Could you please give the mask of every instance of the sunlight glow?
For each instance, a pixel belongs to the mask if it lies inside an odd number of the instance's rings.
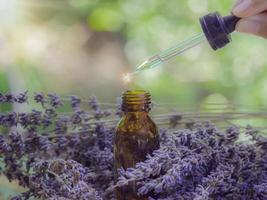
[[[131,82],[131,74],[127,73],[128,74],[124,74],[123,76],[123,80],[126,84],[127,83]]]
[[[16,0],[0,0],[0,25],[3,26],[10,26],[14,24],[17,21],[18,17],[18,1]]]

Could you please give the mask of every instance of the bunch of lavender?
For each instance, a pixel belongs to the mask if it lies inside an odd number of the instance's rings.
[[[251,144],[238,143],[237,140],[240,133],[238,128],[234,127],[230,127],[224,132],[219,131],[216,127],[208,123],[200,125],[196,125],[193,130],[181,130],[170,132],[167,130],[161,131],[161,147],[152,154],[147,156],[147,160],[137,164],[135,168],[123,169],[120,170],[120,177],[116,186],[121,186],[126,185],[132,181],[136,181],[139,186],[138,194],[143,195],[150,195],[150,199],[172,200],[173,199],[177,200],[181,199],[186,200],[229,199],[267,199],[267,163],[266,150],[267,138],[259,136],[252,129],[248,128],[245,132],[251,136]]]
[[[54,94],[45,95],[40,93],[34,96],[34,101],[42,107],[40,110],[34,109],[30,112],[19,113],[13,112],[0,113],[0,126],[4,127],[4,131],[0,136],[0,163],[4,163],[4,167],[0,171],[4,175],[11,181],[17,180],[20,185],[29,189],[28,191],[14,198],[15,199],[27,199],[31,197],[37,197],[45,199],[75,199],[79,196],[80,199],[102,199],[103,196],[108,199],[112,199],[112,193],[106,194],[105,190],[113,183],[113,145],[114,125],[117,120],[115,113],[110,120],[112,112],[108,110],[101,109],[95,97],[86,100],[73,96],[66,98],[61,98]],[[13,103],[27,103],[28,97],[26,92],[18,95],[4,94],[0,94],[0,104]],[[69,106],[72,110],[67,113],[58,111],[65,106]],[[55,168],[50,166],[59,166],[64,171],[55,171]],[[79,181],[76,180],[79,173]],[[72,172],[69,169],[77,170]],[[108,121],[114,123],[110,125]],[[85,195],[80,196],[81,192]],[[63,188],[58,187],[62,185]]]
[[[114,180],[113,173],[113,144],[114,128],[118,118],[121,114],[121,110],[102,110],[95,97],[86,100],[75,96],[62,98],[54,94],[45,95],[41,93],[35,95],[33,99],[42,108],[23,113],[13,112],[0,113],[0,126],[3,127],[3,132],[0,136],[0,163],[4,165],[0,172],[11,181],[16,180],[22,186],[29,190],[14,197],[13,200],[36,198],[45,199],[64,199],[107,200],[114,199],[113,191],[115,187],[126,185],[133,180],[137,183],[139,195],[148,195],[150,200],[156,199],[161,200],[176,200],[239,199],[267,199],[267,138],[261,136],[252,128],[248,127],[245,131],[250,140],[249,144],[238,142],[240,131],[238,127],[230,127],[223,131],[219,130],[213,125],[209,123],[205,123],[190,125],[189,129],[178,129],[174,127],[182,117],[170,116],[170,129],[160,129],[160,148],[147,157],[145,161],[137,164],[135,168],[120,169],[120,176],[118,181]],[[27,92],[16,95],[8,94],[0,94],[0,104],[21,103],[29,103]],[[59,110],[70,106],[70,112],[64,113]]]
[[[22,197],[25,197],[25,194],[29,195],[30,192],[32,195],[46,199],[54,200],[61,199],[79,199],[98,200],[102,200],[98,193],[89,182],[87,179],[87,175],[89,172],[88,168],[85,167],[75,161],[71,160],[54,159],[52,160],[43,160],[36,162],[32,165],[33,172],[29,177],[29,183],[30,191],[26,193],[22,194]]]

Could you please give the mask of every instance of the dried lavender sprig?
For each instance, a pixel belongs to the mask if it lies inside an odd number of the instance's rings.
[[[130,181],[137,181],[140,187],[139,194],[142,195],[150,193],[159,194],[162,198],[170,196],[180,195],[185,199],[200,199],[206,197],[218,199],[225,198],[238,199],[242,198],[247,199],[256,199],[258,195],[254,189],[253,184],[258,183],[258,174],[262,174],[266,178],[266,171],[262,171],[255,161],[256,150],[253,150],[255,146],[239,145],[234,145],[239,133],[237,129],[232,127],[223,134],[219,132],[211,126],[206,126],[197,128],[197,132],[188,132],[179,136],[169,134],[164,142],[168,148],[173,149],[174,147],[178,151],[171,151],[170,155],[166,149],[158,150],[143,163],[137,164],[135,169],[130,168],[125,171],[122,171],[122,175],[119,180],[118,186],[126,184]],[[255,171],[249,175],[247,171],[253,168]],[[153,174],[154,169],[159,169],[160,173]],[[247,189],[243,189],[245,183],[248,185]],[[203,191],[203,188],[209,188],[208,191]],[[225,172],[225,178],[220,177]],[[215,173],[211,177],[209,173]],[[170,135],[172,140],[167,139]],[[230,178],[228,183],[226,177]],[[242,182],[239,178],[243,177]],[[179,159],[173,162],[175,158]],[[250,166],[248,169],[244,166]],[[163,137],[166,137],[165,132]],[[201,138],[201,143],[198,142]],[[217,180],[217,185],[215,180],[213,178]]]
[[[24,91],[26,92],[22,92],[17,95],[9,94],[11,93],[5,93],[7,94],[0,93],[0,104],[3,103],[27,103],[28,97],[27,95],[28,91]]]
[[[251,138],[251,144],[237,143],[237,139],[240,133],[238,128],[234,127],[221,131],[210,123],[198,124],[194,123],[191,129],[184,130],[172,129],[161,130],[161,148],[148,156],[146,161],[140,163],[133,169],[124,169],[121,174],[122,185],[124,180],[125,184],[131,180],[137,181],[140,195],[149,193],[151,199],[181,199],[185,200],[209,198],[220,199],[262,199],[266,198],[265,188],[267,180],[266,169],[266,160],[267,138],[258,135],[257,131],[247,127],[246,131]],[[9,134],[8,136],[0,137],[0,156],[4,161],[6,166],[1,171],[12,180],[19,180],[20,184],[29,188],[27,196],[49,195],[49,199],[57,199],[62,197],[62,191],[66,191],[67,199],[80,195],[79,191],[74,188],[75,194],[67,192],[76,184],[74,176],[65,172],[61,174],[55,169],[53,164],[42,171],[34,167],[36,163],[48,161],[55,164],[59,161],[64,164],[75,161],[72,166],[78,166],[87,172],[82,184],[86,186],[86,195],[88,187],[94,189],[102,199],[114,199],[112,192],[108,191],[108,187],[114,185],[113,168],[113,142],[114,128],[110,128],[108,123],[101,123],[103,115],[88,122],[85,126],[92,125],[87,131],[75,132],[65,130],[56,135],[57,130],[52,130],[52,135],[45,134],[40,135],[38,130],[27,130]],[[47,175],[52,183],[60,185],[53,187],[51,193],[47,194],[47,183],[37,186],[37,180],[41,183]],[[98,103],[93,98],[91,107],[96,113],[101,109]],[[73,113],[82,111],[77,102]],[[32,184],[30,184],[30,177],[33,177]],[[78,123],[77,127],[83,125]]]

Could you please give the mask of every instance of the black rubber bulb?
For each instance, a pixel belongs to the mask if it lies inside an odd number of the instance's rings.
[[[211,47],[215,50],[219,49],[225,46],[229,43],[231,42],[231,38],[230,34],[234,31],[237,23],[237,22],[241,19],[237,17],[232,15],[223,17],[217,12],[213,13],[211,13],[201,18],[200,19],[201,26],[206,37]]]

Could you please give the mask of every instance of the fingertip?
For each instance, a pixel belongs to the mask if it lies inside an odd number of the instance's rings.
[[[236,16],[241,18],[248,17],[250,13],[251,7],[251,0],[244,0],[242,1],[233,8],[232,13]]]
[[[252,19],[242,19],[239,21],[238,22],[236,26],[236,30],[239,32],[247,33],[252,34],[257,34],[259,27],[259,23],[256,21]]]
[[[240,18],[243,18],[248,17],[246,16],[242,13],[235,12],[233,9],[231,12],[232,16],[233,15]]]
[[[267,38],[267,13],[264,13],[251,17],[243,19],[242,19],[237,23],[236,27],[236,31],[246,33],[251,34],[265,38]]]
[[[267,10],[267,0],[243,0],[239,2],[233,7],[232,12],[235,16],[242,18],[250,17],[261,13]]]

